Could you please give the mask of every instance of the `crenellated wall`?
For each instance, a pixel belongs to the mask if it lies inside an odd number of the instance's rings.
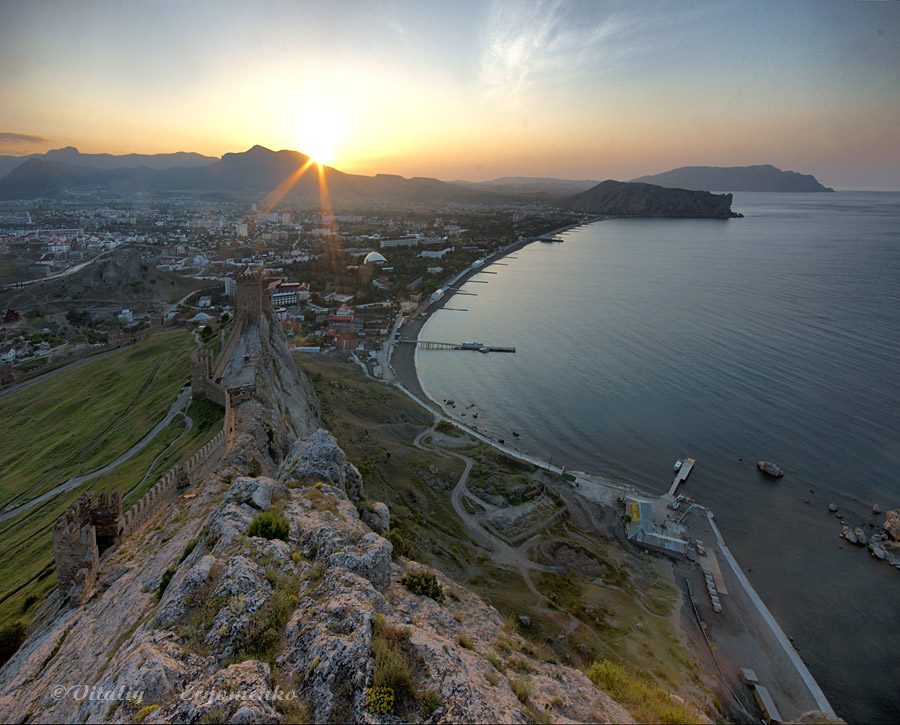
[[[171,467],[123,516],[120,490],[100,493],[95,503],[93,494],[85,494],[53,524],[52,531],[59,592],[61,597],[76,605],[82,603],[90,594],[99,570],[98,536],[112,537],[113,543],[118,543],[141,528],[164,506],[174,498],[179,488],[184,488],[200,479],[206,464],[226,450],[226,430],[223,429],[182,465]]]
[[[62,598],[79,605],[91,594],[99,569],[99,555],[96,537],[109,537],[114,544],[131,535],[143,526],[166,504],[174,498],[179,488],[184,488],[200,479],[207,464],[230,450],[234,439],[234,417],[231,397],[227,389],[215,381],[215,364],[211,351],[198,349],[191,354],[191,381],[193,398],[205,398],[222,406],[225,412],[222,430],[182,464],[171,467],[123,516],[121,491],[100,493],[95,503],[93,494],[85,494],[53,524],[52,531],[59,592]],[[244,282],[245,305],[261,310],[264,302],[257,277]],[[227,343],[220,356],[220,361],[233,350],[243,327],[244,319],[236,319]],[[251,288],[250,281],[255,285],[257,303],[247,303],[246,296]],[[109,344],[125,343],[118,337]]]

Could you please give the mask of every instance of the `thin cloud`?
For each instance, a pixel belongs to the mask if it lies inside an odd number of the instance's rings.
[[[517,99],[534,83],[561,78],[586,64],[595,62],[609,51],[607,45],[626,30],[626,25],[616,17],[599,18],[587,17],[562,0],[545,0],[536,5],[494,4],[489,15],[481,61],[480,78],[488,95]]]
[[[49,142],[46,138],[34,135],[22,134],[10,132],[0,132],[0,152],[25,150],[29,147],[40,145]]]

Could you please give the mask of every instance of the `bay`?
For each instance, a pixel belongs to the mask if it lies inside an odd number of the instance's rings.
[[[437,311],[422,332],[423,339],[516,346],[516,354],[419,350],[416,363],[423,387],[436,402],[450,398],[478,413],[478,428],[570,469],[590,471],[658,493],[669,487],[673,460],[688,454],[699,461],[683,492],[712,509],[730,547],[840,715],[851,721],[888,722],[900,711],[900,662],[892,635],[900,629],[900,572],[837,538],[842,524],[826,507],[835,502],[850,525],[881,525],[871,507],[900,508],[900,193],[838,192],[831,194],[736,194],[733,208],[746,216],[735,220],[610,219],[566,232],[562,244],[532,243],[480,278],[488,284],[467,283],[466,312]],[[775,483],[756,472],[756,460],[776,461],[788,474]]]

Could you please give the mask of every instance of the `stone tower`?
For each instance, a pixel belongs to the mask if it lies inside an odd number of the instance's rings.
[[[263,311],[261,281],[256,274],[245,274],[238,277],[236,285],[236,314],[243,316],[245,320],[250,321],[258,319]]]
[[[192,396],[197,399],[206,397],[206,381],[212,377],[213,373],[213,355],[211,350],[203,349],[198,349],[191,355],[191,380]]]

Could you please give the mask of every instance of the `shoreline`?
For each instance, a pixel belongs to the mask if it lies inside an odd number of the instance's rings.
[[[749,616],[759,620],[754,622],[759,633],[771,639],[774,651],[764,648],[775,672],[786,667],[795,674],[805,688],[814,707],[832,717],[836,715],[827,698],[776,620],[752,586],[725,543],[724,538],[715,523],[713,512],[701,505],[694,504],[713,531],[721,554],[741,592],[752,605]],[[491,434],[482,433],[452,416],[426,393],[420,382],[416,365],[418,345],[395,345],[392,337],[385,368],[390,371],[393,383],[409,397],[440,419],[446,420],[473,437],[512,457],[525,461],[553,473],[562,473],[561,468],[519,449],[496,442]],[[602,490],[599,495],[604,497],[630,494],[665,504],[672,500],[668,495],[648,494],[634,487],[615,483],[601,476],[578,471],[570,471],[582,481]],[[539,236],[511,244],[486,258],[482,266],[465,270],[448,282],[446,286],[460,286],[472,276],[496,261],[542,238],[551,237],[587,223],[601,222],[604,218],[567,226]],[[428,316],[394,330],[407,333],[403,337],[417,339],[431,315],[453,297],[454,291],[449,289],[441,298],[427,306]],[[597,500],[587,495],[587,489],[572,489],[587,500]],[[780,680],[775,674],[772,681],[764,683],[773,686]],[[783,656],[788,662],[776,662]],[[733,691],[735,683],[727,683]],[[681,593],[686,603],[688,595]]]

